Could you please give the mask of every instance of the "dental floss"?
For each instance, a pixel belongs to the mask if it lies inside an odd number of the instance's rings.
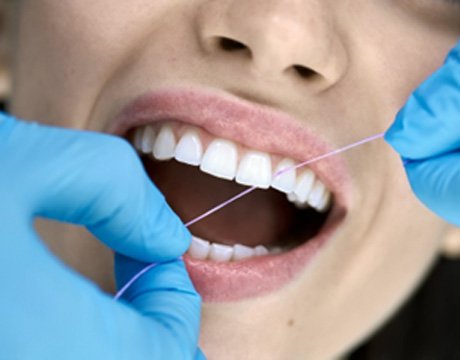
[[[155,267],[161,263],[151,263],[133,276],[116,294],[113,298],[115,301],[119,299],[130,286],[139,278],[151,269]],[[182,255],[180,257],[175,260],[183,260],[183,259]]]
[[[130,286],[139,278],[151,269],[158,265],[160,263],[151,263],[133,276],[115,295],[113,298],[115,301],[119,299]]]
[[[308,160],[298,164],[292,167],[284,169],[279,171],[274,174],[273,179],[274,179],[283,174],[297,169],[305,166],[312,163],[326,158],[332,156],[339,154],[356,147],[383,137],[385,133],[379,133],[343,147],[312,158]],[[190,221],[185,224],[186,228],[198,222],[211,215],[234,202],[235,201],[247,195],[257,189],[255,185],[238,194],[226,201],[207,211],[201,215]]]
[[[291,167],[279,171],[274,174],[273,179],[287,172],[292,171],[323,159],[334,156],[357,147],[370,142],[383,138],[385,133],[378,133],[353,143],[317,156]],[[257,186],[252,186],[220,204],[214,207],[185,224],[186,228],[206,218],[257,189]],[[118,300],[133,283],[144,274],[161,263],[151,263],[136,274],[116,293],[113,299]],[[177,259],[182,260],[182,256]]]

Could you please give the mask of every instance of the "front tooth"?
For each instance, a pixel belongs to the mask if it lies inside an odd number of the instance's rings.
[[[160,131],[154,145],[153,151],[153,155],[156,159],[161,160],[168,160],[173,159],[176,145],[175,138],[174,134],[172,130],[169,126],[163,126]]]
[[[191,257],[199,260],[203,260],[207,259],[208,256],[211,249],[211,245],[209,242],[193,236],[191,244],[189,249],[188,252]]]
[[[230,261],[233,255],[233,247],[228,246],[219,244],[212,243],[214,244],[211,244],[210,252],[208,256],[210,260],[218,261],[221,262],[225,262]]]
[[[237,146],[232,141],[221,139],[214,139],[208,147],[201,162],[200,170],[217,177],[229,180],[233,180],[235,176],[237,165]]]
[[[152,153],[153,148],[155,143],[155,137],[156,135],[154,130],[149,126],[146,126],[144,130],[142,135],[141,144],[141,150],[144,154],[151,153]]]
[[[296,183],[296,170],[292,169],[295,165],[294,161],[290,159],[283,159],[277,166],[275,173],[275,177],[272,181],[271,186],[272,187],[282,192],[289,194],[294,190]],[[293,170],[283,172],[283,171],[289,169]]]
[[[297,182],[294,192],[296,194],[297,200],[299,203],[303,203],[307,201],[309,195],[314,183],[315,177],[314,173],[309,169],[306,169],[301,175]]]
[[[272,172],[271,167],[271,161],[270,154],[254,151],[248,151],[240,163],[236,177],[236,182],[243,185],[254,186],[265,189],[269,188],[271,181]]]
[[[233,246],[233,255],[232,260],[241,260],[252,257],[255,255],[255,249],[243,245],[237,244]]]
[[[317,180],[316,180],[310,193],[308,197],[308,202],[311,207],[316,208],[321,200],[326,190],[325,186],[324,185],[321,181]]]
[[[194,130],[186,131],[178,143],[175,150],[175,159],[180,162],[187,164],[196,166],[200,164],[202,156],[203,151],[201,141],[199,136]]]
[[[261,245],[257,245],[254,250],[255,256],[263,256],[269,254],[269,253],[268,249],[265,246]]]

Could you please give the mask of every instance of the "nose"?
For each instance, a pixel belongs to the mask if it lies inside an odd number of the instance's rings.
[[[294,77],[310,83],[320,84],[322,90],[338,82],[346,70],[347,60],[346,51],[335,28],[334,18],[325,2],[321,0],[207,0],[199,11],[198,22],[198,31],[202,48],[210,55],[230,57],[238,60],[251,67],[255,73],[265,77]]]

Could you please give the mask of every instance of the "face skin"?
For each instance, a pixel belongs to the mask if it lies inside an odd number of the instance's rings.
[[[299,123],[319,135],[335,148],[385,130],[414,87],[439,66],[460,33],[460,6],[439,0],[285,0],[137,0],[125,1],[21,0],[14,5],[11,42],[13,91],[10,111],[20,117],[72,128],[107,131],[115,115],[132,100],[148,91],[175,86],[203,86],[212,91],[224,91],[255,103],[267,105],[295,117]],[[436,255],[447,226],[418,203],[410,191],[398,156],[381,140],[342,155],[350,178],[344,221],[314,260],[290,283],[268,294],[232,302],[204,303],[200,345],[210,359],[331,359],[343,355],[375,330],[401,303],[419,282]],[[75,228],[43,223],[42,234],[60,256],[108,290],[111,284],[109,251],[89,240],[89,235]],[[250,53],[225,51],[209,39],[224,36],[244,44]],[[293,70],[295,65],[313,70],[316,76],[302,77]]]

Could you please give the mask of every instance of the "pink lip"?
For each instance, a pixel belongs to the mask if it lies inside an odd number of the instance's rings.
[[[302,161],[327,152],[332,149],[321,137],[309,130],[297,119],[267,106],[254,104],[221,91],[179,87],[159,90],[142,95],[127,105],[112,122],[108,132],[119,135],[125,134],[129,129],[161,121],[175,120],[200,127],[217,137],[230,139],[251,148],[296,159]],[[261,295],[275,290],[288,283],[304,269],[318,251],[331,237],[345,216],[345,210],[348,197],[349,176],[344,160],[339,156],[334,156],[315,163],[310,166],[321,179],[334,193],[334,207],[324,227],[316,237],[291,251],[276,255],[271,255],[237,262],[221,263],[210,261],[199,261],[186,256],[184,258],[191,277],[198,291],[206,302],[236,301],[244,298]]]

